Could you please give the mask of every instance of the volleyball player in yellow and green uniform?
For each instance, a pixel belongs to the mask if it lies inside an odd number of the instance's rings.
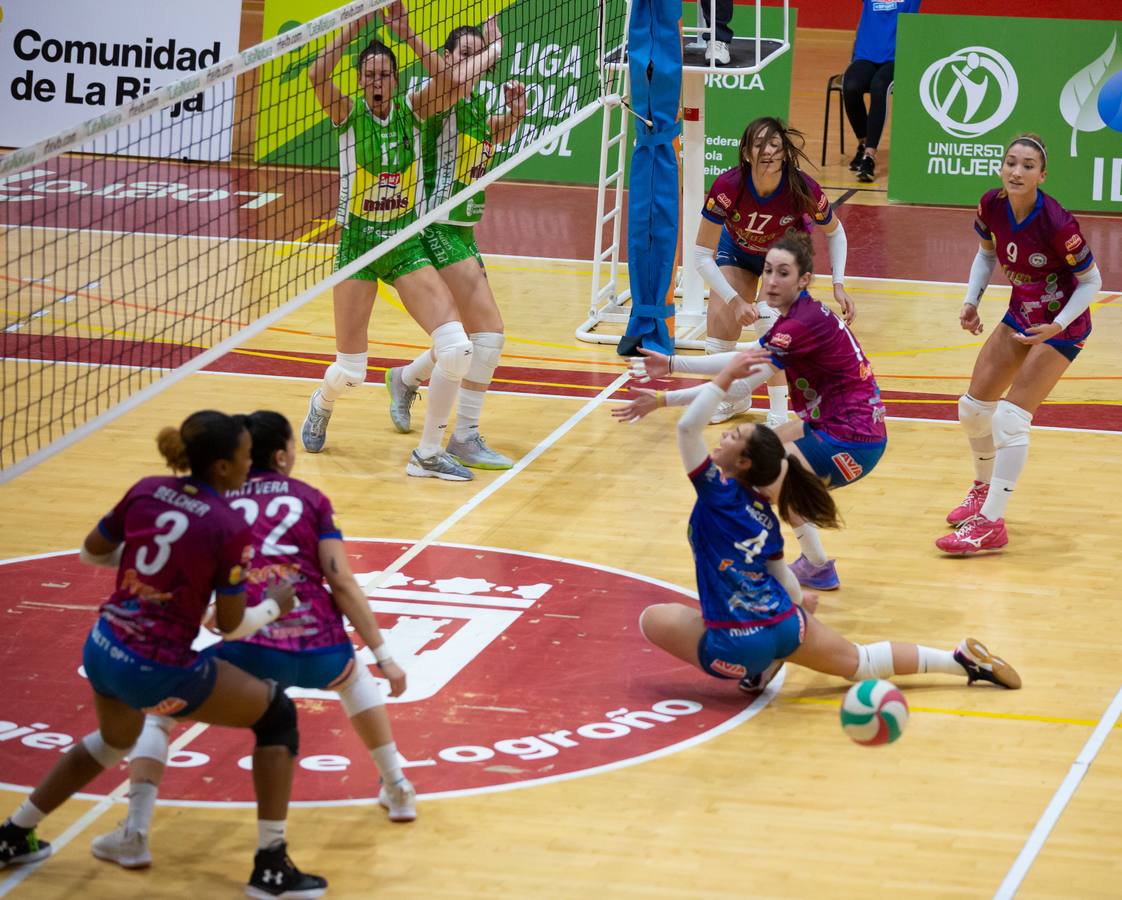
[[[349,97],[331,77],[345,50],[368,19],[363,18],[342,29],[310,67],[309,74],[315,94],[337,130],[340,155],[340,197],[337,217],[342,229],[335,267],[341,268],[415,221],[423,206],[424,184],[420,173],[421,155],[420,122],[439,109],[431,82],[406,96],[399,96],[396,57],[386,45],[374,40],[360,52],[357,65],[358,92]],[[442,437],[462,378],[469,372],[473,347],[460,321],[450,291],[433,266],[419,237],[413,237],[333,288],[337,357],[312,397],[300,436],[307,452],[322,452],[335,402],[346,390],[364,383],[367,369],[368,325],[380,279],[395,287],[409,313],[432,338],[433,348],[426,352],[433,362],[429,409],[418,448],[412,452],[406,471],[410,475],[457,481],[472,480],[472,474],[442,449]]]
[[[398,3],[387,8],[387,22],[420,58],[447,109],[425,120],[423,127],[425,185],[430,208],[467,187],[488,172],[497,145],[509,140],[526,112],[526,87],[516,80],[503,85],[505,113],[489,115],[485,96],[475,89],[480,78],[499,59],[502,38],[493,17],[481,28],[461,25],[448,35],[442,55],[434,52],[413,32]],[[478,428],[484,397],[497,366],[505,339],[503,322],[475,242],[473,228],[483,215],[485,192],[479,191],[425,230],[422,239],[431,261],[450,290],[473,347],[472,363],[460,387],[455,430],[446,451],[468,468],[506,469],[514,465],[510,458],[489,448]],[[417,389],[433,369],[427,354],[412,363],[386,372],[391,396],[391,418],[400,432],[410,431],[410,408]]]

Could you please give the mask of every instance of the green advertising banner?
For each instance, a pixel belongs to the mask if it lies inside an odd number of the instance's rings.
[[[506,34],[503,59],[479,89],[490,93],[497,110],[501,104],[499,86],[511,78],[527,83],[530,109],[537,110],[536,122],[526,121],[512,139],[521,145],[533,140],[542,121],[559,121],[567,99],[588,79],[597,79],[597,46],[590,29],[586,39],[565,43],[559,36],[573,33],[572,23],[563,27],[563,17],[572,18],[573,3],[540,2],[541,14],[527,23],[525,4],[504,0],[466,5],[454,0],[429,0],[411,13],[414,27],[431,46],[441,46],[449,29],[462,24],[481,24],[483,17],[497,12],[500,29]],[[320,44],[314,43],[265,65],[259,90],[255,158],[260,162],[336,167],[339,161],[336,141],[327,119],[313,96],[306,72]],[[785,53],[757,75],[706,75],[706,187],[722,171],[735,165],[739,139],[746,123],[759,115],[788,116],[792,53]],[[595,116],[524,161],[510,178],[595,185],[599,175],[601,119]],[[266,0],[262,38],[267,39],[336,8],[341,0]],[[425,76],[419,63],[407,47],[388,39],[398,57],[402,85],[411,89]],[[734,14],[733,30],[740,35],[755,33],[755,11],[741,8]],[[782,9],[763,9],[763,34],[774,35],[782,33]],[[341,86],[354,88],[354,68],[345,58],[335,75]],[[368,36],[388,40],[379,25],[372,25]],[[790,10],[790,34],[794,36],[795,10]],[[623,0],[609,0],[609,6],[622,10]],[[608,21],[620,21],[609,8]],[[531,30],[541,38],[527,39]]]
[[[999,184],[999,170],[1005,145],[1020,132],[1039,133],[1048,148],[1047,191],[1069,209],[1122,212],[1122,27],[1119,22],[909,14],[900,16],[895,73],[888,194],[889,200],[916,203],[975,205],[983,192]]]

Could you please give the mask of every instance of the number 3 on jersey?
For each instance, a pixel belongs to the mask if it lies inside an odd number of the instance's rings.
[[[147,545],[139,547],[136,557],[136,569],[141,574],[150,576],[160,571],[169,560],[171,552],[171,546],[187,531],[189,522],[187,515],[179,511],[165,511],[155,518],[156,529],[168,529],[152,536],[157,549],[150,560],[150,549]]]
[[[303,512],[303,503],[298,497],[277,496],[272,499],[265,508],[265,516],[268,521],[274,521],[284,509],[284,515],[261,544],[261,553],[266,556],[292,555],[298,553],[299,548],[294,544],[285,544],[279,543],[285,534],[298,522]],[[250,527],[254,526],[261,513],[260,507],[257,501],[251,498],[237,498],[229,504],[240,511]]]

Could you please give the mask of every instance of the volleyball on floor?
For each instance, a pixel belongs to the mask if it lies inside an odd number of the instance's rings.
[[[847,693],[841,706],[840,715],[843,730],[855,743],[865,746],[881,745],[894,742],[901,736],[907,723],[909,714],[906,698],[894,684],[885,680],[866,680],[853,685]]]

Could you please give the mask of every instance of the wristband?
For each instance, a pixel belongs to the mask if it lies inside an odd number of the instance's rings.
[[[664,408],[667,406],[666,395],[666,391],[656,391],[656,408]]]

